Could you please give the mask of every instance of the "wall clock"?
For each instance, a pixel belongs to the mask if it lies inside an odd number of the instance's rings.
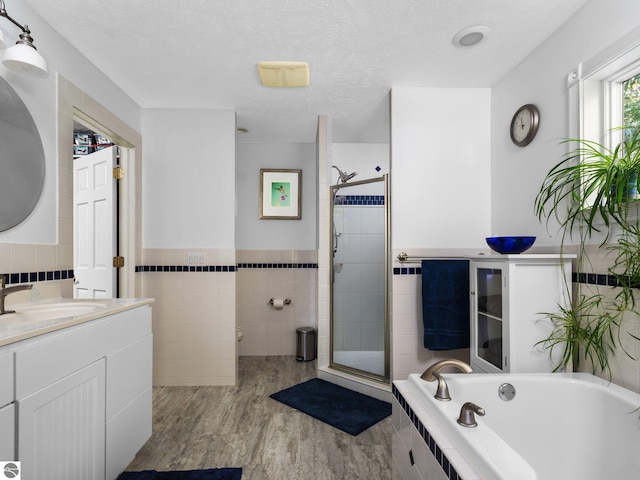
[[[518,146],[523,147],[529,144],[533,139],[537,132],[539,124],[539,112],[536,106],[531,104],[527,104],[520,107],[515,113],[511,121],[510,134],[512,142]]]

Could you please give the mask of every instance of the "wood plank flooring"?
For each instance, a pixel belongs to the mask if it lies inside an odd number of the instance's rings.
[[[126,470],[132,471],[147,470],[180,470],[231,467],[243,467],[243,480],[389,480],[391,476],[391,416],[355,437],[347,434],[270,398],[270,394],[317,376],[315,362],[297,362],[293,356],[270,357],[239,357],[239,381],[235,387],[153,387],[153,435]]]

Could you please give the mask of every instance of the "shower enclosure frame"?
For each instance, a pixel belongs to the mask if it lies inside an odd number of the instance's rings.
[[[391,215],[390,200],[390,189],[389,174],[360,181],[351,181],[330,186],[331,191],[330,198],[330,227],[332,231],[329,237],[330,247],[329,245],[330,259],[329,266],[330,270],[329,307],[329,325],[330,329],[329,340],[329,367],[334,370],[388,385],[391,381],[390,348],[390,325],[389,302],[390,236]],[[336,362],[334,358],[334,333],[335,323],[334,307],[335,251],[334,253],[336,237],[334,218],[335,199],[339,190],[369,184],[383,182],[384,194],[384,282],[383,290],[384,316],[383,322],[384,336],[383,344],[384,352],[384,375],[380,375]]]

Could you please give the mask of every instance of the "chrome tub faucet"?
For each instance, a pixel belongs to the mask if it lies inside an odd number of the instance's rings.
[[[448,359],[437,362],[429,367],[421,376],[421,379],[430,382],[437,380],[438,384],[434,397],[438,400],[443,401],[450,401],[451,399],[448,387],[445,380],[440,373],[445,367],[455,367],[463,373],[471,373],[473,370],[468,364],[460,360],[454,359]]]
[[[5,310],[5,301],[7,296],[13,293],[20,291],[28,290],[32,289],[33,285],[31,284],[25,284],[6,287],[6,280],[4,275],[0,275],[0,315],[15,313],[15,310]]]
[[[457,423],[465,427],[469,428],[473,428],[478,425],[475,418],[475,414],[481,416],[485,416],[485,410],[477,405],[471,402],[467,402],[462,405],[459,417],[457,420]]]

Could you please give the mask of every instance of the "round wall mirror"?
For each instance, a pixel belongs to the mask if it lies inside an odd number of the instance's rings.
[[[4,79],[0,77],[0,231],[5,231],[19,224],[29,216],[40,199],[43,187],[45,175],[45,163],[43,147],[38,130],[32,117],[25,105],[15,91]]]

